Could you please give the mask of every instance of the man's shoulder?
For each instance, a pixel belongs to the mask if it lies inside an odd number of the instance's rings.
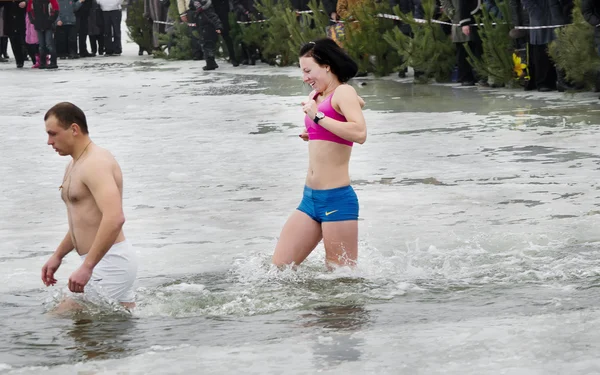
[[[90,173],[98,172],[100,170],[107,169],[111,169],[118,165],[117,161],[113,154],[108,150],[102,147],[96,146],[94,152],[90,154],[88,158],[85,160],[86,168]]]

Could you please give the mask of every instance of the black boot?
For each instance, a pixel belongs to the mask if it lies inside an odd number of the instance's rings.
[[[47,66],[47,69],[56,69],[58,68],[57,63],[57,59],[56,54],[52,54],[51,57],[50,61],[50,65]]]
[[[207,57],[206,60],[206,67],[205,65],[202,69],[206,71],[213,70],[214,70],[219,67],[218,66],[214,58],[215,57]]]
[[[47,63],[46,65],[47,59],[47,55],[42,53],[41,55],[40,53],[40,62],[39,69],[47,69]]]
[[[138,56],[143,56],[144,49],[140,46],[139,47],[138,52]]]

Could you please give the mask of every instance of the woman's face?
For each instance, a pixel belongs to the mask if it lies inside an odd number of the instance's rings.
[[[315,61],[313,57],[301,57],[299,62],[303,75],[303,82],[307,83],[315,90],[320,93],[324,92],[329,82],[330,78],[328,74],[329,67],[325,66],[321,66]]]

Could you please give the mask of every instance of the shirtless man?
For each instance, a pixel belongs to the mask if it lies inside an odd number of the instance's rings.
[[[137,260],[134,252],[127,243],[122,228],[125,221],[122,205],[123,182],[121,169],[110,152],[94,144],[89,137],[86,118],[82,110],[71,103],[65,102],[57,104],[48,111],[44,118],[49,145],[62,156],[71,156],[72,160],[68,165],[60,188],[61,196],[66,205],[69,226],[69,230],[54,253],[42,268],[41,278],[46,286],[56,285],[55,274],[65,256],[75,248],[84,263],[69,277],[68,286],[71,292],[83,293],[86,285],[93,285],[103,296],[120,303],[129,310],[135,306],[134,283],[137,272]]]

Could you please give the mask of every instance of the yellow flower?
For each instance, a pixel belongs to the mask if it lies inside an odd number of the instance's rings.
[[[527,68],[527,65],[522,63],[521,57],[517,56],[514,52],[513,54],[513,58],[514,66],[513,70],[517,75],[517,77],[521,77],[523,74],[523,70]]]

